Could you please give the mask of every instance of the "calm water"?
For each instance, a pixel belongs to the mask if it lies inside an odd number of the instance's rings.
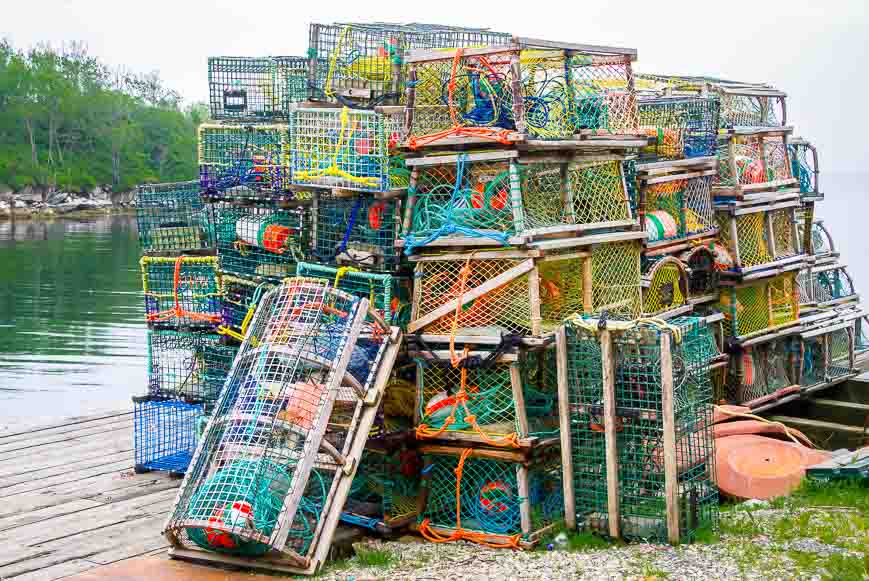
[[[139,255],[134,218],[112,217],[90,221],[18,222],[14,227],[8,222],[0,222],[0,431],[24,424],[44,423],[57,418],[129,408],[131,395],[144,387],[146,365],[146,338],[138,261]]]

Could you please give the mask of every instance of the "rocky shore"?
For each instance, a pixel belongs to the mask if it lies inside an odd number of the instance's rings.
[[[129,212],[133,210],[135,197],[134,192],[113,193],[107,189],[98,187],[89,192],[66,192],[58,191],[44,192],[28,188],[18,192],[0,191],[0,220],[21,219],[71,218]]]

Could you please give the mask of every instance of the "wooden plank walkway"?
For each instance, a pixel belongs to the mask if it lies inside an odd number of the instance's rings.
[[[133,473],[133,431],[131,410],[96,416],[69,419],[54,425],[0,435],[0,580],[45,581],[62,578],[132,557],[163,552],[169,547],[160,532],[181,481],[158,472],[138,475]]]

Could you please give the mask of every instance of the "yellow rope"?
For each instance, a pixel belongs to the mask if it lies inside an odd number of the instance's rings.
[[[794,436],[786,425],[780,422],[768,420],[760,416],[753,414],[729,410],[717,405],[713,407],[715,410],[727,415],[752,419],[761,421],[761,422],[773,425],[780,426],[784,429],[784,433],[795,443],[802,445],[805,443]],[[805,441],[809,442],[812,447],[818,447],[805,435]]]

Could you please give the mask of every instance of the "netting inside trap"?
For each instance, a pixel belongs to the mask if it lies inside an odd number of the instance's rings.
[[[858,298],[850,275],[844,267],[839,267],[812,273],[811,277],[812,281],[812,296],[815,302],[820,304]]]
[[[726,187],[733,187],[764,183],[792,178],[790,158],[782,137],[776,136],[753,135],[751,136],[733,136],[720,140],[718,144],[718,173],[712,185]]]
[[[711,176],[681,179],[643,186],[644,224],[649,242],[669,241],[712,232],[717,227],[710,192]]]
[[[744,405],[759,405],[775,394],[784,395],[779,392],[796,384],[795,376],[798,346],[788,339],[781,339],[767,343],[750,347],[744,351],[733,356],[737,360],[731,371],[730,385],[732,402]]]
[[[251,119],[266,120],[287,117],[290,105],[308,98],[308,74],[309,58],[280,56],[275,57],[209,57],[208,62],[209,96],[211,117],[215,119]]]
[[[253,315],[253,311],[264,293],[274,288],[275,284],[267,282],[258,282],[225,274],[222,278],[224,293],[222,304],[222,322],[219,332],[230,335],[239,340],[243,340],[243,336],[247,326]]]
[[[392,177],[389,150],[397,144],[400,135],[394,131],[388,134],[384,116],[372,111],[345,108],[341,109],[298,109],[292,112],[290,123],[290,152],[292,172],[291,180],[293,184],[341,188],[374,192],[406,187],[406,174],[401,172]]]
[[[186,182],[142,185],[136,188],[136,213],[140,247],[145,252],[186,251],[204,249],[214,246],[213,234],[200,195],[200,184],[195,181]]]
[[[716,97],[665,97],[650,99],[641,99],[638,104],[639,129],[648,136],[655,138],[655,144],[643,150],[647,153],[663,159],[677,159],[716,155],[720,102]]]
[[[853,362],[854,352],[850,335],[854,331],[853,327],[835,330],[802,340],[801,386],[806,387],[812,387],[854,374]]]
[[[388,526],[404,523],[418,514],[417,502],[419,491],[419,471],[421,467],[421,460],[416,450],[404,447],[389,451],[373,449],[365,449],[344,508],[345,512],[367,517],[363,520],[351,519],[352,523],[370,525],[371,521],[378,521]]]
[[[258,192],[289,192],[290,178],[290,158],[288,128],[286,124],[224,125],[216,124],[202,124],[198,132],[198,159],[201,185],[204,190],[220,192],[239,186],[244,186]]]
[[[643,313],[647,315],[657,315],[684,306],[688,300],[688,284],[687,273],[682,263],[675,259],[663,259],[656,261],[647,261],[644,270],[644,277],[647,281],[643,291]]]
[[[798,251],[793,209],[788,208],[771,211],[768,219],[767,212],[762,211],[743,214],[733,217],[721,212],[718,216],[721,240],[734,254],[736,250],[736,241],[732,240],[729,220],[735,220],[740,262],[740,267],[747,268],[758,266],[796,255]]]
[[[316,209],[316,245],[312,252],[318,262],[335,265],[348,265],[376,271],[390,271],[396,267],[400,258],[395,246],[400,224],[401,202],[395,199],[379,200],[363,195],[351,197],[341,197],[324,192],[318,195]]]
[[[819,195],[818,182],[819,169],[817,166],[817,155],[813,146],[806,143],[788,144],[789,153],[792,163],[792,175],[798,179],[801,194],[810,194]]]
[[[727,336],[744,337],[761,333],[766,330],[776,328],[796,321],[799,315],[799,293],[794,273],[786,273],[775,277],[761,280],[740,287],[725,287],[721,289],[718,308],[725,316],[724,331]]]
[[[638,129],[637,103],[630,57],[621,55],[613,56],[581,54],[570,56],[568,63],[570,82],[573,99],[575,129],[580,130],[586,129],[611,133],[635,133]]]
[[[148,332],[148,376],[147,395],[159,399],[170,399],[194,403],[211,404],[216,401],[230,367],[237,348],[220,344],[221,338],[218,334],[167,330],[154,330]]]
[[[301,276],[318,278],[328,282],[332,286],[361,298],[367,298],[373,309],[380,313],[387,324],[395,324],[399,319],[399,315],[407,312],[409,300],[409,292],[406,285],[399,285],[400,279],[389,274],[372,273],[352,267],[331,267],[319,264],[302,262],[297,265],[297,274]]]
[[[720,91],[721,107],[720,122],[722,128],[747,127],[778,127],[782,125],[783,113],[783,101],[773,97],[735,94]]]
[[[184,256],[176,258],[154,257],[145,256],[140,260],[145,301],[146,321],[158,325],[177,325],[210,326],[220,321],[222,289],[220,277],[217,271],[217,257],[194,257]]]
[[[303,258],[304,250],[307,246],[308,228],[308,215],[305,208],[279,209],[262,206],[245,206],[222,202],[211,205],[212,218],[216,231],[217,250],[221,271],[249,279],[258,278],[277,280],[295,274],[295,263]]]
[[[134,425],[134,458],[135,466],[138,471],[157,470],[162,471],[183,472],[187,469],[196,446],[196,424],[203,415],[203,406],[175,400],[151,399],[145,397],[133,399]]]

